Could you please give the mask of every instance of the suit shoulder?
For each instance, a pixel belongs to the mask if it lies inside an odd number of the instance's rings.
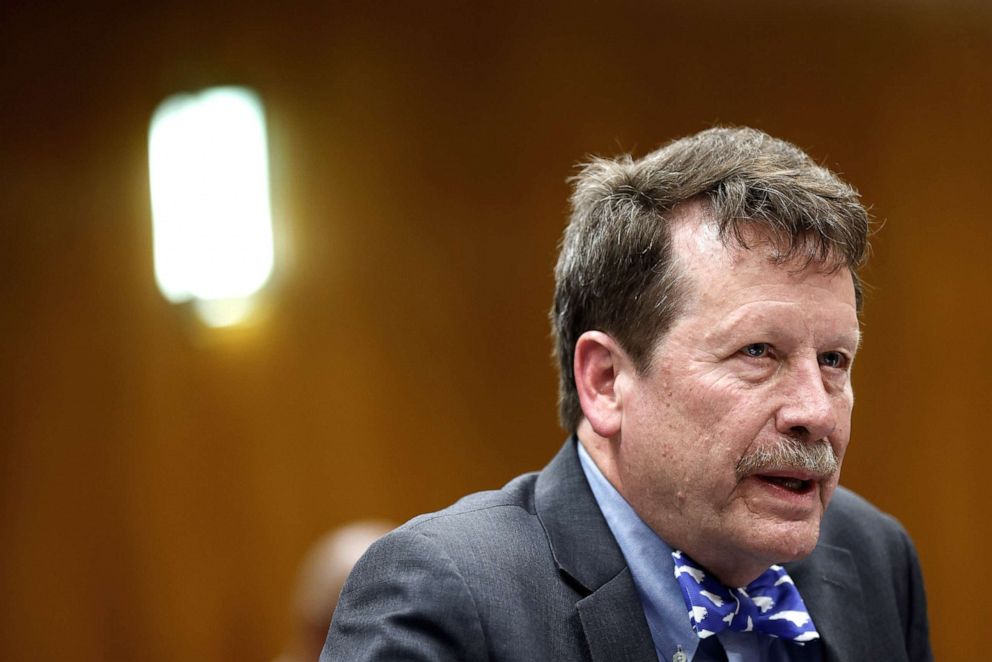
[[[424,532],[451,527],[465,526],[473,520],[489,520],[493,518],[532,515],[534,514],[534,487],[538,473],[532,472],[516,477],[500,489],[477,492],[463,497],[450,506],[438,511],[417,516],[401,527]]]
[[[907,567],[918,563],[914,546],[906,530],[895,517],[882,511],[861,496],[846,488],[838,487],[822,520],[820,541],[825,544],[841,547],[856,552],[865,563],[880,563],[887,564],[898,572]]]
[[[831,500],[824,519],[824,525],[828,527],[837,527],[841,526],[846,529],[852,526],[879,527],[892,531],[903,530],[901,524],[891,515],[878,509],[875,505],[860,495],[844,487],[838,486]]]
[[[468,579],[476,573],[480,561],[487,560],[492,568],[498,567],[512,573],[523,561],[546,556],[548,547],[546,536],[534,510],[534,486],[537,474],[531,473],[515,478],[502,488],[468,495],[442,510],[417,516],[380,539],[371,550],[382,559],[402,558],[405,563],[413,553],[430,556],[441,555]]]
[[[822,526],[825,533],[842,535],[862,533],[877,537],[880,531],[889,536],[905,536],[905,530],[895,518],[879,509],[867,500],[849,489],[838,486],[833,496],[824,518]]]
[[[933,657],[930,649],[926,599],[921,569],[915,548],[906,530],[894,517],[882,511],[852,491],[838,487],[821,524],[820,542],[824,545],[843,548],[848,552],[856,567],[862,591],[867,596],[871,596],[876,609],[875,618],[886,605],[894,606],[898,624],[909,659],[932,661]],[[896,642],[889,641],[884,644],[888,649],[895,650]]]
[[[842,486],[837,486],[827,512],[832,515],[841,515],[847,518],[859,518],[868,521],[879,518],[887,518],[886,514],[863,497],[851,490]]]

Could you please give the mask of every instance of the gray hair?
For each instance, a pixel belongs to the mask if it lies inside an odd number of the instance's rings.
[[[674,141],[636,161],[629,154],[612,159],[593,158],[573,179],[572,214],[564,234],[555,273],[556,286],[551,318],[560,372],[559,415],[563,427],[574,433],[582,417],[573,372],[573,356],[578,336],[589,330],[601,330],[615,338],[642,372],[649,368],[651,348],[679,314],[683,295],[682,279],[672,255],[669,224],[674,208],[694,198],[705,202],[722,238],[747,248],[743,232],[747,225],[759,224],[772,238],[778,261],[801,260],[804,267],[815,261],[830,269],[848,268],[853,275],[859,311],[863,292],[857,272],[868,257],[869,218],[857,192],[794,145],[751,128],[716,128]]]

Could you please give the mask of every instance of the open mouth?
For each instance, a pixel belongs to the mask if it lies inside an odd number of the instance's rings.
[[[764,481],[782,488],[796,494],[804,494],[812,490],[814,482],[813,480],[806,480],[798,478],[785,476],[779,476],[759,475],[758,478]]]

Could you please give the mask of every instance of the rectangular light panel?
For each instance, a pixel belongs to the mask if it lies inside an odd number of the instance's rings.
[[[150,126],[149,145],[155,272],[159,289],[170,302],[195,301],[205,310],[214,302],[216,308],[244,308],[244,303],[266,283],[273,269],[273,237],[270,204],[267,145],[264,112],[258,96],[250,90],[237,87],[221,87],[167,98],[156,110]]]

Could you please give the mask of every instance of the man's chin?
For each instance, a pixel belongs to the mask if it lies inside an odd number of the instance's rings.
[[[800,560],[808,556],[815,548],[819,538],[820,518],[816,516],[815,521],[797,521],[783,522],[769,526],[763,526],[754,532],[749,545],[757,557],[767,560],[769,565],[776,563],[783,563]]]
[[[766,519],[755,521],[746,517],[738,518],[736,530],[731,533],[725,530],[711,538],[699,538],[684,549],[691,557],[715,574],[727,586],[744,586],[754,580],[771,565],[801,560],[809,555],[815,549],[819,536],[820,516],[801,521],[771,521]]]
[[[746,490],[747,498],[737,502],[737,509],[724,518],[725,523],[735,520],[733,525],[742,548],[758,558],[768,560],[769,564],[799,560],[809,555],[816,546],[819,536],[821,519],[834,487],[834,481],[813,486],[805,493],[797,494],[757,477],[749,477],[742,482],[740,489]]]

